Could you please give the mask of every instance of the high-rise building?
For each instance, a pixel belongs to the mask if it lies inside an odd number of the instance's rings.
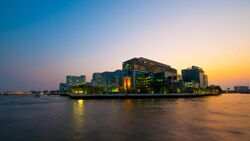
[[[66,76],[66,84],[70,86],[77,86],[86,84],[86,76],[84,75],[80,75],[82,76]]]
[[[198,83],[198,87],[205,88],[208,86],[208,80],[207,76],[204,72],[203,69],[196,66],[192,66],[191,68],[183,69],[182,72],[182,76],[183,82],[191,82],[195,83],[193,84]]]
[[[92,84],[92,86],[96,86],[103,87],[106,92],[110,92],[114,89],[117,89],[122,87],[122,70],[117,70],[113,72],[109,72],[95,73],[93,74],[91,82]]]
[[[141,58],[134,58],[123,62],[123,77],[124,87],[125,91],[127,89],[135,88],[141,86],[141,81],[153,81],[152,74],[148,74],[151,73],[164,73],[164,76],[171,77],[177,76],[177,70],[168,65],[163,64],[155,61],[140,57]],[[127,83],[131,84],[131,88],[127,88]],[[150,79],[148,80],[142,80],[144,79]],[[152,77],[152,78],[148,78],[151,77]],[[146,85],[148,85],[147,83]],[[128,82],[129,81],[131,82]]]

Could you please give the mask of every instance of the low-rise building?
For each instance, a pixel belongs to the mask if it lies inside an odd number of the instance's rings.
[[[69,91],[70,87],[68,84],[64,83],[60,83],[59,86],[59,90],[60,94],[64,94]]]

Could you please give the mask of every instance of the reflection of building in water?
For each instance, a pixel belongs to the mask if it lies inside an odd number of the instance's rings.
[[[131,109],[133,104],[131,99],[127,99],[129,100],[124,100],[124,107],[127,109]]]
[[[83,133],[84,129],[84,124],[85,116],[84,111],[85,113],[85,100],[76,100],[78,101],[74,101],[73,110],[73,129],[75,133]],[[73,137],[76,139],[77,139],[77,137]]]

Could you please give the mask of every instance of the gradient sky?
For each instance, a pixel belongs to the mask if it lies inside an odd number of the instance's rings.
[[[143,57],[155,60],[170,65],[180,73],[181,69],[196,65],[203,68],[208,75],[209,84],[215,84],[220,85],[224,88],[231,87],[235,85],[250,85],[250,0],[0,0],[0,91],[13,90],[23,90],[58,89],[58,84],[65,81],[65,75],[75,75],[86,74],[88,82],[90,80],[93,72],[112,71],[116,69],[121,69],[122,62],[134,57]]]

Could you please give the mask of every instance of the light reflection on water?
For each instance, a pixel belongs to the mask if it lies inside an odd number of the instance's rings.
[[[85,109],[84,110],[85,106],[85,100],[77,100],[73,102],[73,118],[72,123],[73,121],[72,127],[73,125],[73,130],[74,136],[71,137],[75,140],[81,139],[80,138],[80,136],[83,132],[84,134],[84,121],[85,117],[84,113]]]
[[[159,99],[98,100],[72,100],[65,97],[40,97],[38,98],[26,96],[21,96],[12,97],[0,96],[0,141],[19,140],[26,140],[47,141],[58,140],[62,141],[93,140],[117,140],[121,141],[146,140],[181,140],[194,141],[203,140],[208,141],[212,140],[219,141],[223,140],[232,141],[236,140],[245,141],[250,141],[250,95],[239,95],[234,94],[230,95],[225,95],[199,98]]]

